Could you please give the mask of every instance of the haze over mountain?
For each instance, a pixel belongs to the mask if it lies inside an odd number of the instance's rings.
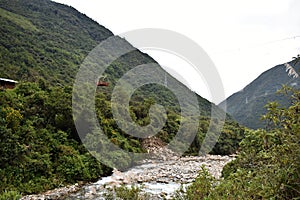
[[[265,106],[268,102],[277,101],[280,105],[285,106],[290,105],[290,99],[282,94],[278,94],[277,91],[282,88],[283,85],[291,86],[296,88],[300,88],[300,78],[294,78],[288,75],[288,71],[289,72],[284,64],[280,64],[264,72],[258,77],[244,88],[240,91],[232,95],[226,99],[227,107],[227,112],[235,119],[241,124],[253,129],[260,128],[265,128],[265,123],[259,118],[265,114],[267,110]],[[299,73],[300,66],[299,62],[295,67],[293,62],[288,63]],[[218,104],[222,107],[224,102]]]

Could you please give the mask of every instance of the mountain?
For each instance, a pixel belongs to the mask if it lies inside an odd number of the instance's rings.
[[[30,82],[36,82],[53,87],[72,87],[77,73],[84,60],[91,51],[101,42],[112,36],[114,36],[112,32],[80,12],[71,7],[47,0],[0,0],[0,56],[1,60],[0,67],[0,78],[6,78],[13,79],[21,83]],[[217,116],[222,115],[224,112],[214,104],[196,94],[198,105],[195,105],[192,101],[186,94],[194,94],[191,90],[161,68],[157,62],[148,55],[135,48],[124,39],[116,37],[114,48],[132,48],[130,52],[119,57],[109,65],[105,72],[109,86],[97,90],[97,97],[102,98],[109,102],[114,88],[120,79],[129,71],[137,66],[144,64],[154,63],[153,69],[163,74],[166,79],[175,86],[182,89],[177,91],[177,95],[182,97],[184,100],[183,104],[187,110],[194,112],[200,112],[202,119],[210,120],[212,107]],[[149,106],[158,103],[165,107],[168,114],[173,113],[180,117],[182,109],[177,98],[172,91],[161,85],[155,84],[147,84],[137,89],[132,95],[130,102],[131,115],[140,125],[144,126],[150,123],[149,112]],[[112,118],[111,103],[104,103],[97,106],[97,110],[106,105],[103,109],[110,114],[105,116],[97,116],[101,119],[107,117]],[[175,135],[170,133],[169,128],[165,127],[167,134],[162,138],[167,142]],[[229,122],[235,125],[230,116],[226,115]],[[147,74],[140,75],[147,77]],[[111,124],[108,126],[118,126]],[[91,131],[86,128],[86,132]],[[113,55],[106,55],[110,57]]]
[[[13,79],[21,82],[28,81],[36,81],[42,78],[51,85],[72,85],[77,72],[84,59],[92,49],[102,41],[113,35],[110,31],[96,22],[71,7],[46,0],[30,0],[18,1],[0,0],[0,25],[1,23],[0,31],[1,35],[0,42],[0,54],[1,58],[0,69],[0,77]],[[108,79],[112,88],[119,78],[132,68],[141,64],[156,63],[151,57],[137,50],[135,50],[121,57],[113,63],[107,71]],[[210,111],[210,102],[198,96],[201,102],[202,108],[207,115]]]
[[[261,128],[265,128],[266,124],[261,120],[260,121],[261,116],[265,114],[267,110],[266,111],[265,105],[269,102],[276,101],[283,106],[287,106],[291,104],[289,98],[281,94],[276,93],[284,85],[300,88],[300,78],[294,78],[291,76],[289,76],[285,64],[280,64],[264,72],[258,77],[248,85],[240,91],[232,95],[226,99],[227,108],[227,112],[235,119],[241,124],[254,129]],[[294,62],[289,62],[290,65],[293,66],[298,73],[300,69],[300,64],[298,63],[294,67]],[[224,106],[225,101],[218,106]]]
[[[78,12],[74,8],[47,0],[26,0],[22,1],[14,0],[0,0],[0,57],[1,61],[0,66],[0,78],[7,78],[16,80],[20,82],[32,81],[35,82],[42,79],[47,83],[53,86],[66,85],[72,85],[77,72],[84,59],[92,49],[102,41],[114,35],[110,31],[85,15]],[[117,59],[106,71],[107,77],[110,83],[110,87],[105,90],[107,94],[111,92],[114,86],[121,77],[132,68],[141,64],[156,63],[151,57],[137,50],[135,50]],[[146,94],[151,93],[156,97],[158,93],[164,96],[164,102],[167,101],[170,106],[174,106],[174,98],[170,98],[171,94],[166,90],[153,85],[139,91]],[[204,116],[210,116],[211,105],[217,110],[222,111],[205,99],[197,95],[201,112]],[[167,73],[166,74],[168,79],[175,79]]]
[[[93,115],[97,117],[100,126],[107,137],[109,145],[114,144],[126,152],[140,153],[145,151],[142,146],[143,138],[127,134],[119,125],[129,125],[126,121],[117,122],[112,111],[115,105],[122,112],[127,112],[129,117],[134,123],[145,127],[153,122],[163,122],[162,116],[153,116],[151,110],[156,103],[163,106],[166,112],[165,121],[159,132],[155,132],[154,126],[149,126],[148,130],[165,143],[169,143],[175,139],[175,148],[181,149],[183,145],[182,140],[189,139],[191,130],[195,131],[196,135],[192,140],[189,149],[184,148],[186,154],[198,154],[204,139],[210,144],[213,140],[221,121],[216,118],[211,119],[211,111],[213,107],[218,116],[225,113],[215,105],[197,94],[195,103],[189,97],[193,92],[162,69],[155,60],[148,55],[136,49],[123,38],[115,37],[115,46],[110,46],[110,50],[116,47],[133,49],[128,53],[123,55],[114,60],[105,71],[109,87],[100,87],[96,90],[94,103],[86,96],[73,91],[73,85],[77,72],[87,56],[99,43],[113,36],[112,32],[78,11],[71,7],[47,0],[0,0],[0,78],[14,79],[19,82],[15,88],[11,90],[0,89],[0,170],[0,200],[1,193],[10,190],[21,192],[25,194],[38,192],[80,181],[91,181],[111,173],[111,164],[104,165],[97,160],[87,150],[78,136],[78,132],[83,132],[83,139],[96,150],[102,149],[115,161],[125,166],[131,165],[133,159],[117,151],[111,151],[96,139],[100,132],[95,131],[93,122],[86,108],[91,105],[95,107]],[[123,106],[111,103],[112,95],[118,81],[138,65],[155,63],[147,66],[150,70],[157,70],[171,83],[177,86],[177,95],[182,97],[182,105],[171,90],[159,84],[146,84],[136,90],[131,94],[130,102]],[[211,153],[218,154],[230,154],[236,151],[240,142],[244,135],[244,129],[227,115],[225,124],[218,141]],[[75,127],[76,121],[85,125],[79,131]],[[144,70],[134,81],[149,75]],[[198,114],[182,116],[182,110]],[[74,98],[86,100],[81,104],[75,104]],[[88,91],[94,84],[89,83],[82,89]],[[126,95],[126,91],[119,91],[119,96],[123,101],[122,95]],[[180,129],[183,137],[176,137]],[[111,58],[114,52],[110,52],[106,58]],[[209,137],[205,138],[207,132],[211,133]],[[77,115],[73,116],[74,110]]]
[[[0,32],[1,36],[0,41],[0,56],[1,61],[0,66],[0,76],[23,81],[34,81],[41,77],[53,85],[71,83],[75,75],[79,65],[90,50],[94,47],[101,41],[113,35],[110,31],[71,7],[59,4],[46,0],[30,0],[18,1],[0,0]]]

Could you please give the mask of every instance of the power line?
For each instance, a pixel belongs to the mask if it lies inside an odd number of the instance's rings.
[[[280,39],[269,41],[262,43],[246,47],[243,47],[234,49],[230,49],[224,50],[221,52],[213,52],[213,54],[218,54],[229,53],[237,51],[244,51],[246,49],[252,49],[259,48],[259,47],[268,45],[281,42],[289,40],[295,40],[299,38],[300,38],[300,35],[297,35],[293,36]]]

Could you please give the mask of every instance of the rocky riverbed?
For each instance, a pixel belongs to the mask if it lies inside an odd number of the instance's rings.
[[[181,157],[166,147],[166,145],[158,138],[153,137],[144,140],[142,144],[144,149],[149,153],[149,159],[144,160],[136,166],[124,172],[121,172],[116,169],[113,170],[113,174],[110,176],[101,178],[99,181],[81,186],[77,184],[72,186],[59,188],[39,195],[29,195],[22,198],[22,200],[41,200],[50,199],[71,200],[75,199],[92,200],[105,200],[105,195],[109,193],[115,186],[125,185],[129,187],[133,186],[141,188],[142,192],[147,194],[150,200],[169,199],[181,186],[185,187],[195,180],[202,165],[204,165],[215,178],[219,179],[224,165],[234,159],[235,155],[229,156],[212,155],[200,156],[191,156]]]
[[[142,164],[134,167],[125,172],[121,172],[115,169],[113,175],[108,177],[104,177],[97,182],[80,187],[76,185],[59,189],[40,195],[32,195],[21,198],[24,200],[34,199],[104,199],[103,195],[106,190],[115,186],[119,186],[123,184],[129,185],[134,185],[142,188],[142,191],[148,193],[153,199],[170,198],[181,185],[187,185],[195,179],[203,164],[213,176],[220,179],[222,168],[223,170],[224,165],[234,159],[234,156],[224,156],[214,155],[198,156],[178,157],[175,155],[169,155],[168,159],[162,156],[148,160],[144,160]]]

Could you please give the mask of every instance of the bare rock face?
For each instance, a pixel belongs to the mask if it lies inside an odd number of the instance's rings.
[[[149,157],[153,160],[161,160],[165,161],[171,159],[178,159],[179,157],[179,155],[167,148],[166,144],[159,138],[155,137],[151,137],[144,139],[142,143],[142,148],[143,148],[149,153]]]
[[[150,151],[156,148],[160,148],[165,146],[166,145],[160,138],[154,137],[149,137],[145,139],[142,142],[142,146],[143,148],[148,150]]]

